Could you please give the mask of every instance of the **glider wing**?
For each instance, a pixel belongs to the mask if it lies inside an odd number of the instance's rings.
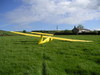
[[[44,35],[53,36],[53,34],[44,33],[38,32],[30,32],[35,34]]]
[[[18,32],[10,31],[13,33],[14,33],[27,36],[40,37],[41,37],[41,36],[42,35],[42,37],[44,38],[46,38],[51,37],[49,38],[58,40],[67,41],[71,41],[76,42],[74,41],[79,42],[92,42],[94,41],[82,40],[70,39],[57,37],[47,36],[43,36],[43,35],[40,33],[41,34],[41,35],[39,35],[29,34]],[[47,33],[46,32],[46,34],[47,34]]]

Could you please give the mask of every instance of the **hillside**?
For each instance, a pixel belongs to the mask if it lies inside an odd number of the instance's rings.
[[[9,31],[6,31],[0,30],[0,36],[15,36],[19,34],[10,33]]]

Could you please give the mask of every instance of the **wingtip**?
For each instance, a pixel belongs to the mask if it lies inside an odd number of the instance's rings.
[[[94,42],[92,41],[85,41],[88,42]]]
[[[13,32],[15,31],[11,31],[9,32]]]

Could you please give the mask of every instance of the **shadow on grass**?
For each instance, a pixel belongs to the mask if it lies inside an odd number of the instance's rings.
[[[27,45],[38,44],[38,41],[17,41],[12,44],[16,44]]]
[[[100,75],[99,73],[92,71],[84,70],[80,68],[75,68],[77,69],[65,69],[66,74],[73,75]]]
[[[80,69],[74,69],[76,70],[70,69],[65,69],[66,74],[73,75],[99,75],[95,72],[93,72]]]

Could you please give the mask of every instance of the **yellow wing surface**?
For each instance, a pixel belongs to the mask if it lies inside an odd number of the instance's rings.
[[[67,41],[71,41],[76,42],[74,41],[79,42],[92,42],[94,41],[82,40],[70,39],[57,37],[54,37],[50,36],[52,37],[48,36],[43,36],[41,37],[46,38],[50,37],[52,39],[60,40]],[[27,36],[40,37],[42,36],[40,35],[28,34],[24,33],[11,31],[13,33],[14,33]],[[35,32],[35,33],[40,34],[42,33]],[[34,33],[33,31],[32,33]],[[46,34],[47,34],[47,33],[46,32]]]

